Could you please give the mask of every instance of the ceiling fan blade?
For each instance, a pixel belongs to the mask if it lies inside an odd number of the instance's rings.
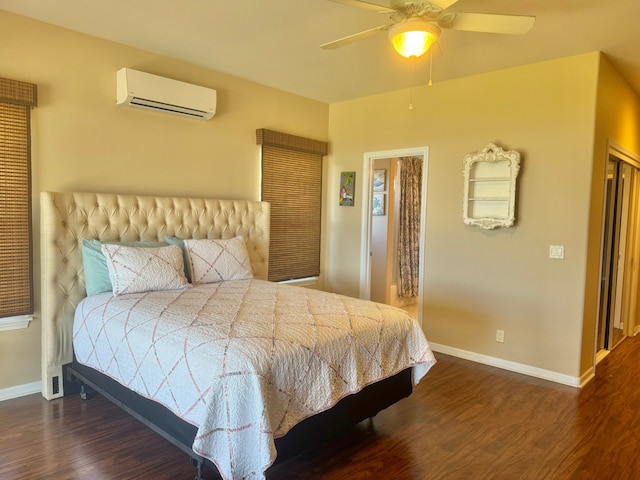
[[[392,24],[388,25],[383,25],[366,30],[337,40],[320,45],[320,48],[327,49],[335,49],[355,42],[376,35],[379,31],[383,31],[388,29],[393,25]]]
[[[508,34],[524,34],[531,30],[535,22],[535,17],[531,16],[506,15],[492,14],[468,13],[455,13],[455,18],[453,18],[450,28],[454,30],[458,30],[478,32]]]
[[[364,9],[371,10],[383,13],[389,13],[394,11],[387,7],[382,6],[377,4],[359,0],[330,0],[330,1],[358,8]]]

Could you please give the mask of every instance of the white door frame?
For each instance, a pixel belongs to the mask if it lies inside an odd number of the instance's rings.
[[[595,333],[592,364],[594,369],[598,363],[607,354],[601,355],[598,336],[601,325],[601,311],[603,300],[600,287],[603,264],[606,260],[604,255],[603,248],[606,233],[605,229],[607,180],[607,171],[610,157],[615,157],[620,161],[625,162],[640,170],[640,155],[631,151],[609,138],[607,142],[606,159],[604,163],[604,192],[603,199],[601,233],[599,269],[598,280],[598,295],[596,311]],[[628,266],[632,273],[630,280],[630,290],[632,297],[627,318],[635,322],[638,305],[638,301],[635,296],[638,287],[639,275],[637,264],[637,258],[640,253],[640,223],[638,218],[636,202],[632,201],[632,230],[633,240],[629,246],[631,262]],[[625,323],[626,336],[631,336],[637,333],[629,321]],[[633,192],[631,192],[632,198],[637,198],[638,187],[632,184]]]
[[[419,283],[418,308],[418,323],[422,326],[422,312],[424,284],[424,265],[426,237],[427,182],[428,174],[428,162],[429,146],[407,148],[383,151],[365,152],[363,161],[362,202],[363,207],[362,214],[361,254],[360,285],[360,297],[364,299],[370,299],[371,283],[370,279],[371,265],[371,225],[372,191],[373,161],[377,159],[394,158],[412,156],[423,156],[420,225]]]

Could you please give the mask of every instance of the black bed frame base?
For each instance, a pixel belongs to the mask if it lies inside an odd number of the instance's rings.
[[[294,427],[285,436],[275,440],[278,461],[291,457],[307,449],[333,438],[363,420],[374,416],[380,411],[401,399],[410,395],[412,391],[412,377],[410,368],[389,378],[365,387],[361,392],[345,397],[331,409],[306,419]],[[211,461],[195,453],[191,448],[197,432],[197,428],[174,415],[171,411],[158,403],[140,396],[109,377],[81,364],[75,362],[63,366],[65,395],[78,393],[86,400],[85,384],[118,406],[187,454],[197,470],[195,480],[204,480],[203,473],[205,464],[217,474],[217,469]]]

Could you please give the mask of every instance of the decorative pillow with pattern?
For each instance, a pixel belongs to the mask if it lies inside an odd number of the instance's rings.
[[[115,244],[102,244],[102,250],[105,256],[113,289],[114,296],[130,293],[164,290],[184,289],[190,286],[184,274],[184,269],[182,253],[179,247],[173,245],[169,246],[153,248],[133,247]]]
[[[239,237],[228,239],[215,239],[185,240],[184,244],[189,264],[188,269],[191,273],[191,280],[193,284],[214,283],[229,280],[237,280],[254,278],[244,238]]]
[[[102,251],[102,243],[118,244],[127,246],[144,247],[159,247],[166,246],[168,243],[149,241],[117,242],[104,242],[94,239],[86,239],[82,238],[82,255],[85,285],[87,296],[108,292],[113,290],[105,257]]]

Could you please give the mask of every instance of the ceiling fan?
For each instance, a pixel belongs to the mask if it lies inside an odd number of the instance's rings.
[[[381,31],[387,31],[392,44],[398,53],[408,58],[421,56],[437,41],[443,29],[505,34],[526,34],[533,26],[536,17],[530,16],[472,13],[445,12],[450,7],[459,0],[431,0],[427,1],[411,0],[388,0],[389,7],[363,0],[329,0],[334,2],[387,14],[393,22],[382,25],[321,45],[322,49],[335,49],[374,35]]]

